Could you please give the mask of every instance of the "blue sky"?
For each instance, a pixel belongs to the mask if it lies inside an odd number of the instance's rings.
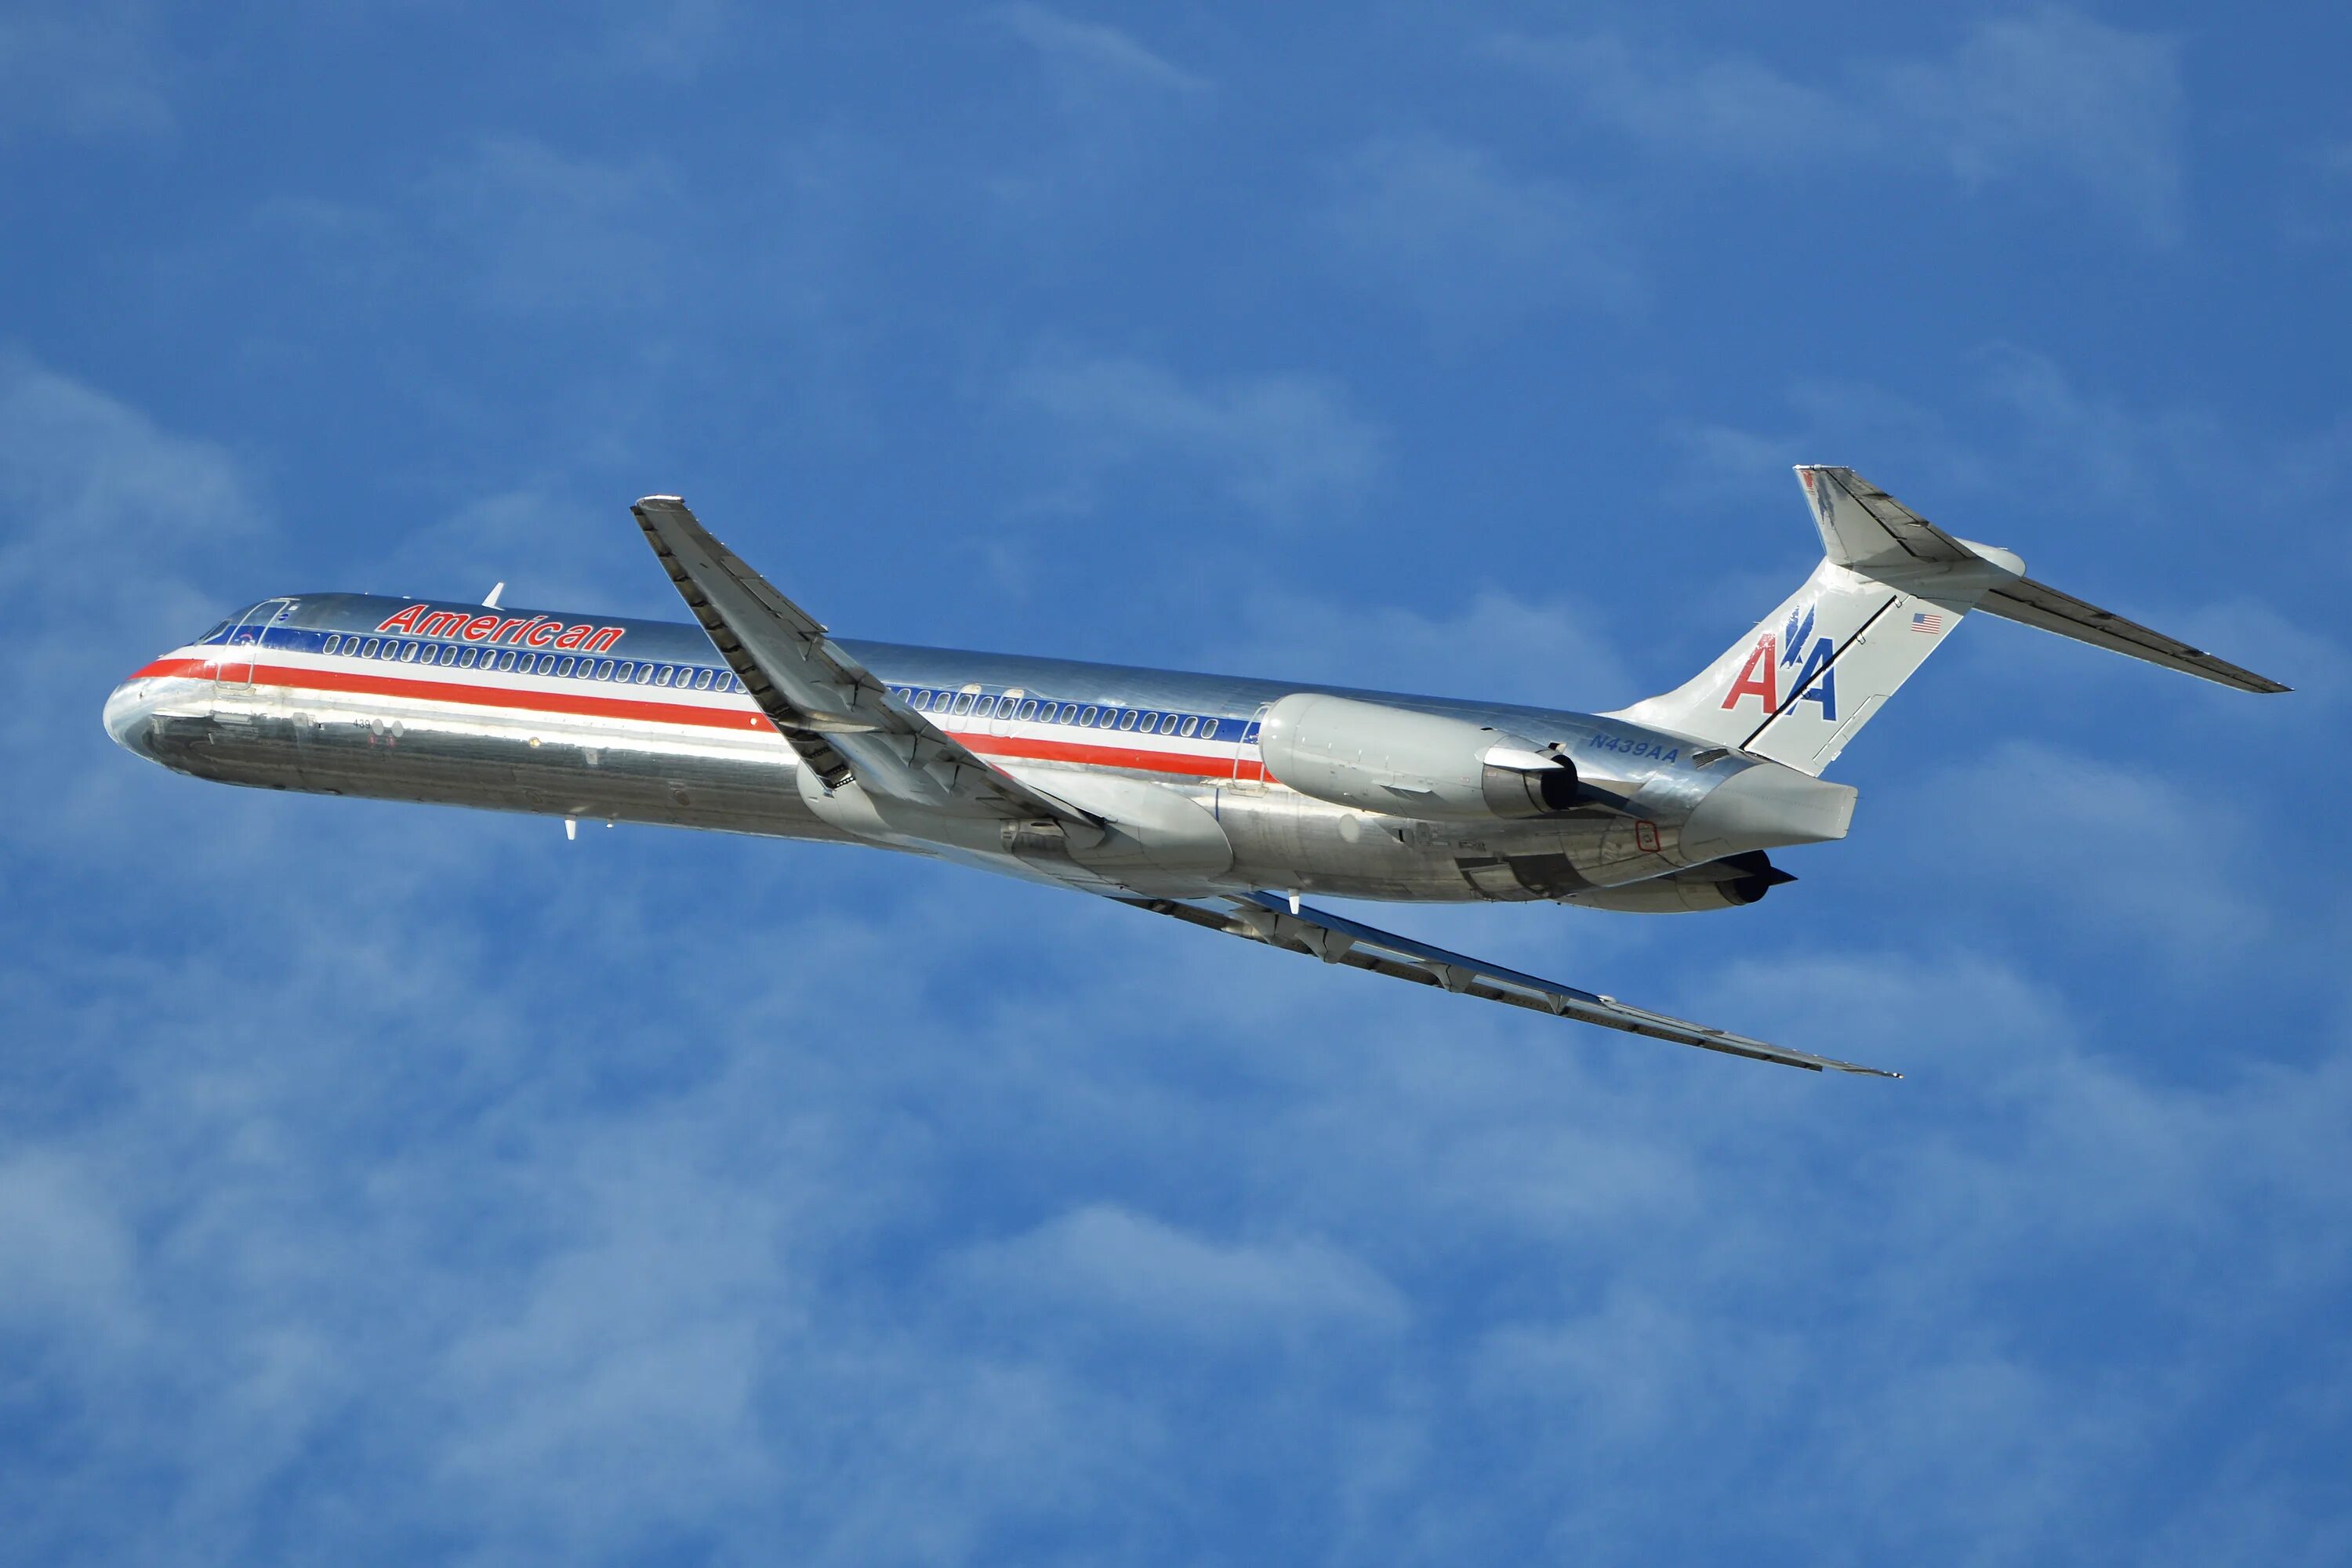
[[[2352,1555],[2352,1187],[2345,776],[2352,139],[2336,79],[2352,35],[2316,7],[1569,6],[775,8],[736,5],[162,6],[19,0],[0,17],[2,621],[22,683],[0,724],[0,1561],[14,1563],[2340,1562]],[[1971,623],[1839,765],[1864,797],[1850,841],[1782,857],[1803,879],[1750,911],[1663,920],[1538,908],[1382,911],[1376,919],[1619,994],[1911,1075],[1902,1084],[1819,1080],[1419,994],[976,874],[824,849],[225,790],[140,764],[100,731],[104,692],[146,658],[264,594],[346,588],[676,615],[625,506],[665,489],[845,633],[1601,708],[1675,684],[1778,600],[1816,554],[1790,463],[1848,462],[1945,525],[2021,552],[2039,576],[2297,686],[2257,700],[1994,623]]]

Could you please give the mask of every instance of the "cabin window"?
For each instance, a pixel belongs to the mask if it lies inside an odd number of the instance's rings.
[[[695,689],[698,690],[706,690],[711,686],[712,673],[708,668],[697,670],[695,680]]]
[[[1194,735],[1200,721],[1197,717],[1188,716],[1183,719],[1180,731],[1181,736],[1189,738]]]
[[[607,659],[598,663],[594,674],[594,678],[601,680],[610,679],[613,676],[614,668],[614,661]]]
[[[1098,710],[1096,707],[1088,706],[1084,710],[1078,721],[1080,726],[1090,727],[1095,723],[1097,718]]]
[[[556,672],[560,675],[568,676],[573,672],[574,661],[572,657],[565,657],[560,662]]]
[[[639,665],[635,678],[635,684],[647,684],[652,681],[655,672],[655,667],[649,663]]]
[[[324,653],[331,655],[337,652],[341,646],[341,638],[337,636],[331,634],[325,638],[322,649]]]
[[[893,693],[901,702],[911,702],[912,696],[911,688],[892,688]]]
[[[499,653],[497,666],[499,670],[510,670],[514,666],[515,656],[511,649]]]
[[[1036,719],[1040,705],[1034,699],[1024,700],[1017,716],[1023,721]]]
[[[919,689],[915,691],[911,700],[913,707],[919,711],[927,711],[931,708],[932,693],[927,689]]]
[[[402,645],[401,662],[415,662],[418,653],[418,645],[409,643]]]
[[[1213,719],[1202,721],[1199,734],[1201,739],[1213,739],[1219,728],[1218,721]]]
[[[1142,715],[1139,727],[1139,732],[1148,734],[1156,731],[1160,716],[1152,712],[1147,712]]]
[[[969,692],[960,693],[955,701],[953,710],[956,715],[967,715],[971,710],[974,700],[973,694]]]
[[[460,650],[458,661],[461,668],[472,668],[476,662],[477,651],[471,647],[467,647]]]
[[[633,661],[622,660],[615,667],[615,679],[624,683],[632,679],[635,668]]]
[[[1134,710],[1129,710],[1122,716],[1119,726],[1122,731],[1131,731],[1136,727],[1137,716]]]
[[[379,645],[377,639],[369,638],[360,651],[362,658],[374,658],[377,652]]]

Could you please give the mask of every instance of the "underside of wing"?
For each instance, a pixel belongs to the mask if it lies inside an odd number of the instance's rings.
[[[680,595],[762,710],[829,791],[854,778],[866,792],[929,809],[963,815],[1092,824],[1093,817],[1021,782],[982,759],[893,695],[884,684],[830,639],[826,629],[707,531],[679,498],[656,496],[636,501],[632,511]]]
[[[1662,1040],[1811,1070],[1897,1078],[1898,1073],[1796,1051],[1749,1037],[1629,1005],[1612,997],[1540,978],[1372,927],[1263,891],[1214,900],[1121,899],[1122,902],[1209,929],[1361,970]]]

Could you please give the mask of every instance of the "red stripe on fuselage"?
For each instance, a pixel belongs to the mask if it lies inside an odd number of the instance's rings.
[[[696,705],[401,677],[311,668],[257,664],[251,668],[251,685],[403,698],[476,707],[528,710],[579,717],[618,719],[737,731],[773,731],[772,724],[758,708],[715,709]],[[983,755],[1213,778],[1235,776],[1232,752],[1206,755],[1167,752],[1137,747],[945,730],[973,752]],[[218,679],[222,660],[164,658],[138,669],[131,679],[172,678]],[[1243,762],[1240,776],[1255,779],[1263,776],[1254,759]],[[236,683],[246,685],[244,659],[226,660],[240,671]]]

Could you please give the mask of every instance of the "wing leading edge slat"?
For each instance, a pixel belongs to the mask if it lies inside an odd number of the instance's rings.
[[[1899,1073],[1801,1052],[1627,1005],[1609,996],[1540,978],[1302,905],[1294,914],[1288,899],[1257,892],[1222,900],[1118,899],[1122,902],[1208,929],[1355,968],[1593,1025],[1717,1052],[1818,1071],[1900,1079]]]

